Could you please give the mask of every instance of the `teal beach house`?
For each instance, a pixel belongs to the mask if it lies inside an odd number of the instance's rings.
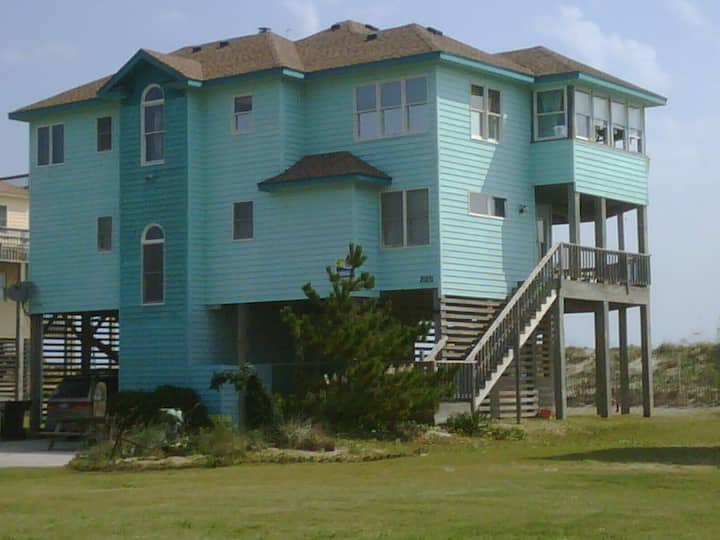
[[[650,263],[647,241],[648,161],[644,118],[648,109],[665,104],[666,98],[542,47],[490,54],[451,38],[436,29],[413,24],[386,29],[347,20],[294,42],[263,28],[254,35],[183,47],[168,54],[141,49],[111,75],[12,112],[9,117],[29,124],[31,224],[30,271],[34,422],[38,422],[43,385],[68,372],[104,368],[118,369],[121,388],[149,389],[164,383],[194,387],[216,413],[233,408],[229,399],[207,389],[211,373],[251,361],[271,389],[282,391],[291,384],[291,346],[279,316],[281,306],[302,300],[302,283],[325,287],[324,267],[344,254],[350,241],[364,246],[380,297],[390,297],[400,316],[433,321],[434,331],[419,355],[436,366],[458,365],[456,398],[497,414],[533,415],[546,408],[563,418],[566,407],[563,314],[589,311],[595,314],[598,414],[611,412],[608,312],[619,311],[621,349],[619,402],[628,411],[627,309],[640,309],[643,358],[643,403],[646,416],[652,412],[649,317]],[[624,215],[637,213],[637,253],[625,251],[626,237]],[[618,250],[608,250],[607,221],[618,219]],[[595,223],[592,242],[581,239],[582,222]],[[569,242],[552,242],[558,227],[566,227]]]

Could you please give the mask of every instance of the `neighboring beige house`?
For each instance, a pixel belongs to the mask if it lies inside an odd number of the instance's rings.
[[[6,288],[27,279],[27,272],[29,241],[29,198],[28,189],[9,182],[22,183],[27,181],[27,174],[8,178],[0,178],[0,401],[17,398],[18,386],[26,386],[27,377],[18,380],[17,374],[16,345],[18,316],[16,303],[5,296]],[[20,330],[25,340],[29,338],[29,324],[27,315],[21,309],[20,314]]]

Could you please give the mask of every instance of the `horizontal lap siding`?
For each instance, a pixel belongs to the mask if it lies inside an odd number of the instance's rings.
[[[648,199],[648,160],[645,156],[619,151],[590,143],[575,141],[574,146],[575,180],[577,191],[583,193],[646,206]]]
[[[308,80],[305,92],[305,124],[306,128],[305,149],[307,154],[347,150],[391,176],[392,184],[383,190],[391,191],[426,187],[430,189],[430,245],[404,248],[378,248],[380,238],[379,219],[370,217],[372,211],[379,212],[377,200],[373,201],[368,191],[363,192],[364,208],[356,207],[356,212],[364,224],[363,246],[369,254],[368,268],[377,268],[376,283],[378,289],[388,290],[436,287],[439,279],[439,249],[437,195],[437,152],[435,134],[435,118],[432,107],[428,107],[429,127],[426,133],[373,140],[358,141],[354,140],[354,92],[356,86],[377,81],[394,80],[421,75],[428,75],[428,98],[430,105],[434,100],[434,69],[430,64],[410,67],[396,67],[391,70],[362,70],[350,75]],[[420,283],[420,276],[434,276],[434,283]],[[377,264],[370,258],[377,252]],[[377,226],[374,233],[366,228]],[[376,198],[380,189],[374,188]],[[345,253],[344,248],[338,255]]]
[[[32,232],[32,244],[30,252],[30,279],[37,286],[37,295],[31,305],[33,313],[111,309],[118,308],[119,264],[118,234],[119,230],[119,149],[119,108],[108,105],[100,107],[91,106],[69,113],[52,115],[31,124],[30,169],[32,180],[30,190],[30,225]],[[65,161],[62,165],[37,167],[37,125],[64,123]],[[113,117],[113,150],[101,153],[96,152],[96,118],[109,115]],[[97,218],[101,216],[113,216],[113,250],[109,253],[97,252]]]
[[[441,250],[443,295],[469,296],[484,298],[504,298],[517,282],[525,279],[537,260],[536,235],[534,217],[534,194],[529,177],[530,101],[528,89],[491,79],[484,80],[464,71],[441,67],[438,73],[438,96]],[[483,84],[502,91],[503,121],[501,142],[497,144],[474,140],[470,134],[469,96],[471,83]],[[468,215],[468,195],[469,191],[486,193],[507,199],[506,219]],[[526,205],[527,211],[520,215],[519,208]]]
[[[555,141],[540,141],[530,145],[530,179],[534,185],[558,184],[569,183],[573,181],[573,142],[569,138]]]

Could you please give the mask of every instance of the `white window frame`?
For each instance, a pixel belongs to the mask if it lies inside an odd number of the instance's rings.
[[[537,141],[560,140],[568,138],[568,128],[569,124],[568,119],[568,94],[566,85],[561,87],[555,87],[536,90],[533,93],[533,130],[534,140]],[[538,119],[543,116],[555,115],[560,113],[559,111],[555,111],[546,113],[538,113],[537,106],[538,94],[546,92],[556,91],[557,90],[563,90],[563,105],[564,105],[562,113],[565,117],[565,134],[561,136],[555,135],[548,137],[539,137],[539,123]]]
[[[414,135],[426,133],[429,129],[430,120],[429,116],[430,94],[429,76],[425,73],[411,76],[381,80],[369,81],[355,85],[352,89],[353,95],[353,137],[355,142],[360,142]],[[402,128],[400,133],[386,135],[383,131],[383,110],[388,109],[393,109],[398,107],[389,107],[383,108],[381,101],[381,85],[399,81],[401,84],[401,103],[399,107],[401,111]],[[361,137],[359,133],[359,113],[357,107],[357,89],[363,87],[373,85],[375,88],[375,107],[374,111],[377,115],[378,131],[379,135],[375,137]],[[427,107],[428,120],[427,121],[428,129],[422,130],[410,130],[408,123],[408,115],[410,107],[424,105]],[[425,78],[426,94],[426,98],[425,102],[408,103],[406,89],[406,84],[408,80],[420,79]],[[364,113],[373,112],[369,109],[361,112]]]
[[[590,139],[577,136],[576,115],[573,113],[573,133],[575,139],[583,141],[619,152],[624,152],[633,155],[646,156],[645,107],[636,103],[626,99],[614,98],[610,95],[601,92],[597,93],[590,89],[586,88],[574,88],[575,92],[579,91],[590,95],[591,101],[591,116],[590,120],[591,130],[591,135]],[[595,141],[595,118],[594,99],[602,99],[606,101],[608,113],[607,141],[604,143]],[[612,107],[613,102],[623,105],[625,109],[625,148],[616,148],[615,146]],[[641,136],[640,139],[642,148],[640,152],[630,150],[630,108],[639,109],[641,118],[640,127]]]
[[[476,217],[480,217],[503,220],[507,219],[508,211],[508,201],[507,197],[502,197],[488,193],[473,191],[468,191],[467,200],[468,215]],[[487,213],[471,212],[471,196],[474,194],[478,194],[487,195],[488,199],[488,204]],[[495,215],[495,202],[498,198],[505,202],[505,215],[503,216]]]
[[[378,194],[379,222],[380,245],[382,249],[396,249],[423,248],[432,244],[431,209],[430,188],[425,186],[420,187],[414,187],[401,190],[395,190],[383,191]],[[408,245],[407,240],[408,236],[407,231],[408,227],[407,198],[407,191],[426,191],[428,203],[428,242],[424,244],[418,244]],[[383,194],[389,193],[402,193],[402,244],[398,245],[388,245],[384,243],[383,232],[382,199]]]
[[[251,241],[255,239],[255,206],[254,201],[250,200],[241,200],[239,201],[234,201],[231,205],[231,237],[234,242],[244,242]],[[252,236],[245,238],[235,238],[235,206],[238,204],[242,204],[244,203],[249,203],[252,208],[252,218],[251,222],[252,226]]]
[[[469,92],[469,109],[471,117],[473,112],[480,113],[481,117],[481,134],[478,135],[472,132],[472,117],[470,120],[470,133],[472,139],[496,144],[501,142],[503,135],[503,115],[504,101],[503,92],[484,83],[476,81],[477,82],[471,82]],[[472,106],[472,91],[473,87],[479,87],[483,89],[483,109],[479,109]],[[500,113],[494,113],[490,111],[489,102],[489,94],[491,90],[499,93],[500,107]],[[498,118],[498,139],[489,138],[489,122],[490,116]]]
[[[582,140],[589,141],[594,138],[593,98],[594,97],[592,93],[583,89],[574,88],[573,91],[573,102],[574,106],[573,115],[573,133],[576,138]],[[587,115],[578,112],[577,107],[577,93],[579,92],[587,95],[589,99],[589,114]],[[587,117],[588,125],[588,136],[585,137],[578,135],[578,114]]]
[[[166,297],[166,248],[165,244],[166,240],[166,236],[165,229],[160,225],[156,223],[151,223],[146,226],[142,232],[141,238],[140,277],[140,295],[141,305],[146,306],[159,306],[164,305]],[[153,244],[162,244],[162,258],[163,262],[162,277],[162,301],[156,302],[145,302],[145,289],[144,284],[145,273],[144,264],[144,246]],[[146,240],[146,233],[153,227],[157,227],[162,231],[163,239],[156,239]]]
[[[255,98],[253,93],[245,93],[233,96],[231,103],[231,134],[236,135],[251,134],[255,132],[255,123],[254,119],[255,105]],[[249,97],[251,101],[251,110],[248,112],[240,112],[242,113],[235,112],[235,101],[239,98],[245,98]],[[246,116],[250,118],[250,127],[246,130],[241,130],[237,129],[237,118],[240,116]]]
[[[36,145],[35,166],[40,167],[63,166],[65,162],[65,140],[64,123],[60,122],[60,123],[49,124],[37,126],[36,131]],[[54,139],[53,132],[53,126],[63,126],[63,161],[59,162],[53,162]],[[43,128],[48,128],[48,164],[39,165],[39,130]]]
[[[111,253],[113,249],[113,218],[109,215],[104,216],[99,216],[96,221],[96,237],[97,249],[98,253]],[[100,245],[100,219],[110,219],[110,234],[109,241],[110,245],[109,249],[102,249]]]
[[[165,129],[166,119],[166,102],[165,91],[159,84],[149,84],[144,90],[141,96],[141,128],[140,132],[141,140],[141,165],[146,166],[162,164],[165,162],[165,139],[166,129],[154,132],[146,133],[145,128],[145,109],[152,106],[163,105],[163,126]],[[147,161],[146,157],[147,147],[146,136],[155,134],[163,134],[163,158],[159,160]],[[154,88],[159,88],[163,94],[164,98],[146,102],[144,97]]]

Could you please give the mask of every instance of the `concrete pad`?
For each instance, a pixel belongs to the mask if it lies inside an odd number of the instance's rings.
[[[47,451],[48,441],[44,439],[30,439],[19,441],[0,441],[0,468],[19,467],[61,467],[66,465],[75,455],[80,446],[80,443],[69,441],[57,441],[53,450]]]

